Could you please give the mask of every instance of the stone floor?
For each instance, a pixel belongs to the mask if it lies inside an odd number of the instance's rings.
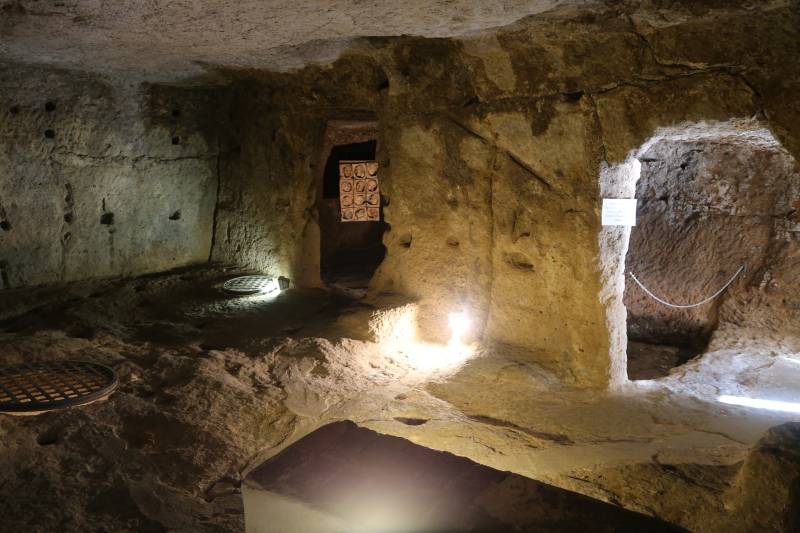
[[[553,376],[510,348],[431,346],[404,341],[404,325],[413,308],[394,301],[355,302],[320,291],[290,290],[281,294],[231,297],[218,289],[235,271],[216,268],[188,270],[157,276],[3,293],[0,308],[0,338],[4,362],[76,358],[97,360],[117,369],[122,386],[107,402],[28,418],[0,416],[0,517],[14,531],[231,531],[244,527],[240,485],[248,472],[282,449],[326,423],[347,419],[365,427],[574,491],[698,531],[723,531],[728,525],[726,497],[749,450],[769,427],[800,419],[800,415],[726,405],[716,400],[721,395],[800,402],[800,348],[787,339],[762,331],[720,328],[706,353],[660,379],[632,382],[622,390],[600,394],[566,388]]]

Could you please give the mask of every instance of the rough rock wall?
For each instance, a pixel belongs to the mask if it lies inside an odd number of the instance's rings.
[[[749,453],[737,475],[734,484],[725,495],[725,507],[730,521],[724,531],[797,531],[800,527],[800,455],[798,445],[800,441],[800,425],[795,422],[790,422],[769,429]]]
[[[677,345],[704,344],[717,326],[721,304],[728,314],[746,312],[753,303],[744,294],[768,282],[765,272],[778,270],[794,273],[780,286],[784,297],[796,294],[795,281],[800,274],[800,268],[781,253],[788,248],[797,249],[800,236],[800,174],[792,157],[778,146],[763,146],[756,143],[715,141],[673,142],[664,140],[655,144],[640,157],[642,168],[636,195],[639,201],[637,226],[632,232],[625,265],[653,292],[677,303],[693,303],[705,299],[721,288],[744,263],[748,270],[717,301],[688,310],[671,309],[655,302],[629,280],[625,293],[629,335],[638,340]],[[782,304],[771,309],[760,309],[760,315],[787,318],[792,314]]]
[[[174,89],[151,86],[129,86],[122,82],[112,85],[101,79],[86,75],[0,64],[0,289],[156,271],[209,260],[217,185],[217,144],[209,111],[214,109],[214,91]]]
[[[758,115],[792,154],[800,154],[800,108],[787,94],[800,95],[797,4],[789,3],[761,11],[727,8],[622,5],[591,11],[558,10],[488,34],[462,40],[401,38],[366,40],[329,67],[310,67],[291,74],[234,73],[251,78],[237,102],[241,149],[224,180],[215,258],[286,271],[302,284],[318,278],[319,231],[313,205],[316,187],[314,166],[327,120],[361,112],[373,112],[380,122],[379,151],[385,207],[387,256],[372,281],[372,295],[396,291],[419,299],[422,336],[441,339],[447,335],[446,314],[463,306],[471,313],[477,336],[526,350],[528,356],[548,365],[572,383],[602,387],[624,379],[625,312],[622,303],[626,231],[599,227],[599,197],[625,193],[633,184],[601,178],[601,169],[624,161],[661,127]]]
[[[212,260],[235,263],[270,274],[288,276],[297,287],[320,287],[319,256],[319,227],[314,220],[314,204],[316,197],[312,176],[319,157],[317,150],[322,145],[326,123],[317,113],[306,110],[278,110],[271,105],[271,89],[262,83],[250,81],[233,88],[231,117],[235,127],[235,135],[230,140],[230,149],[220,160],[220,185],[217,221]],[[305,248],[304,243],[316,241],[317,246]]]

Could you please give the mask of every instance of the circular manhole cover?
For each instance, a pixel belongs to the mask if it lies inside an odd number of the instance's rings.
[[[54,410],[88,403],[107,396],[116,389],[118,382],[117,376],[112,369],[100,364],[82,361],[55,361],[47,362],[24,363],[11,365],[0,365],[0,412],[14,414],[27,414]]]
[[[229,280],[224,283],[223,288],[226,292],[237,294],[252,294],[262,292],[270,292],[278,288],[277,282],[274,278],[266,276],[241,276]]]

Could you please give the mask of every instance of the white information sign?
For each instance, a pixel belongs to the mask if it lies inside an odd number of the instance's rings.
[[[602,226],[636,226],[636,217],[637,199],[614,199],[604,198],[602,206]]]

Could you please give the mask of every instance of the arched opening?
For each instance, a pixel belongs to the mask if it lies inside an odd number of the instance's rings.
[[[638,198],[637,225],[632,228],[604,228],[606,252],[616,247],[625,259],[615,274],[623,313],[612,313],[612,319],[627,335],[616,334],[617,350],[626,352],[613,366],[632,380],[661,378],[711,348],[718,348],[774,334],[789,323],[797,327],[797,314],[789,303],[794,287],[788,281],[795,266],[800,230],[798,211],[800,196],[800,178],[795,161],[764,126],[750,120],[711,124],[700,124],[659,131],[624,163],[607,171],[604,196]],[[726,289],[708,302],[687,308],[710,297],[730,282]]]
[[[378,146],[377,138],[378,126],[375,121],[330,121],[327,128],[322,154],[322,170],[317,201],[320,229],[320,276],[324,284],[332,290],[350,297],[363,297],[373,274],[384,258],[386,251],[382,241],[386,226],[379,205],[376,209],[377,219],[349,221],[343,215],[340,192],[341,165],[347,162],[362,161],[376,161]]]

